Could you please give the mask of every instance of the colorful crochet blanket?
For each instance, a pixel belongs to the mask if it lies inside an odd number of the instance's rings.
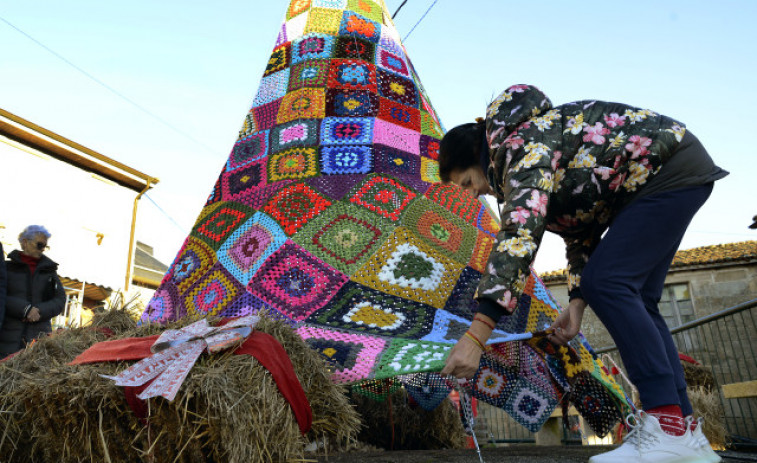
[[[382,0],[292,0],[251,108],[221,174],[193,228],[144,313],[142,321],[165,322],[187,315],[237,317],[264,310],[286,321],[333,365],[333,380],[378,397],[401,384],[424,407],[434,407],[448,395],[451,385],[439,375],[449,350],[468,328],[476,303],[472,298],[500,226],[486,205],[455,186],[438,183],[438,149],[444,131]],[[537,431],[561,401],[569,400],[601,436],[622,416],[623,394],[582,337],[556,351],[543,340],[511,341],[511,335],[547,328],[560,308],[534,273],[515,312],[499,323],[472,384],[473,395],[506,411],[530,430]]]

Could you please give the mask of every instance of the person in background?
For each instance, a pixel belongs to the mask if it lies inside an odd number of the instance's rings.
[[[35,338],[51,333],[51,319],[63,311],[65,304],[65,292],[56,272],[59,265],[43,254],[48,247],[48,240],[51,235],[43,226],[31,225],[24,229],[19,236],[20,250],[10,252],[6,264],[7,272],[6,309],[0,333],[0,357],[3,358],[20,350]]]
[[[1,328],[5,313],[6,290],[7,286],[7,279],[5,259],[5,255],[3,250],[2,243],[0,243],[0,330]]]
[[[709,447],[698,422],[694,421],[676,345],[658,307],[668,269],[691,219],[710,195],[715,181],[729,174],[715,165],[700,141],[678,121],[648,110],[618,103],[585,100],[554,107],[548,97],[534,86],[518,85],[509,88],[489,105],[486,120],[455,127],[444,136],[440,146],[439,171],[442,181],[460,185],[475,195],[494,194],[500,204],[502,224],[476,294],[479,306],[468,331],[452,349],[442,373],[470,379],[478,367],[484,346],[499,319],[514,312],[545,230],[558,234],[565,240],[568,263],[569,303],[552,325],[551,342],[564,345],[578,334],[587,302],[614,339],[630,378],[639,391],[644,411],[637,414],[634,429],[619,448],[591,458],[591,463],[721,461]]]

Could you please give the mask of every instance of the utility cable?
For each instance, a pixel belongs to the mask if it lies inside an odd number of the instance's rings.
[[[392,19],[394,19],[402,7],[406,4],[408,0],[403,0],[403,1],[395,11],[393,15],[392,14]]]
[[[186,233],[186,230],[174,220],[172,216],[171,216],[164,210],[146,193],[143,196],[148,198],[153,205],[171,221],[182,233]]]
[[[437,2],[439,0],[434,0],[433,2],[426,11],[416,23],[402,40],[406,42],[409,36],[426,16]]]
[[[148,115],[178,134],[188,139],[207,150],[211,153],[216,154],[215,150],[186,133],[139,104],[119,92],[113,88],[53,50],[2,17],[0,17],[0,20],[36,44],[101,86],[139,110]]]

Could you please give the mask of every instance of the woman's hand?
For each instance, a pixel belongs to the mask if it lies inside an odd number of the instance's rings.
[[[463,335],[451,350],[446,362],[445,366],[441,372],[442,375],[450,375],[462,379],[462,378],[469,379],[473,377],[479,366],[480,360],[483,353],[482,349],[486,342],[489,338],[496,323],[493,319],[477,312],[467,333],[471,336]]]
[[[26,317],[26,321],[33,323],[38,322],[40,319],[40,312],[38,308],[36,307],[32,307],[29,311]]]
[[[548,339],[555,344],[564,345],[574,338],[579,333],[583,315],[587,303],[582,299],[576,298],[571,300],[567,308],[562,312],[558,316],[550,328],[554,330],[554,333],[549,335]]]

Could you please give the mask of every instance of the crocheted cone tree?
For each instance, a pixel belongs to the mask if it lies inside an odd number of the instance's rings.
[[[292,0],[252,106],[216,184],[195,225],[143,315],[143,321],[164,323],[187,315],[237,317],[263,310],[287,321],[312,348],[320,351],[334,368],[333,381],[354,384],[354,390],[380,398],[402,384],[423,407],[433,408],[451,392],[449,382],[438,374],[449,351],[469,326],[476,303],[473,296],[499,227],[486,205],[457,187],[438,183],[438,151],[443,129],[382,0]],[[516,312],[499,323],[472,384],[474,396],[504,409],[527,428],[537,431],[564,397],[571,400],[597,432],[603,436],[620,417],[623,394],[582,338],[555,352],[536,342],[509,341],[511,334],[546,328],[559,308],[533,271]]]

